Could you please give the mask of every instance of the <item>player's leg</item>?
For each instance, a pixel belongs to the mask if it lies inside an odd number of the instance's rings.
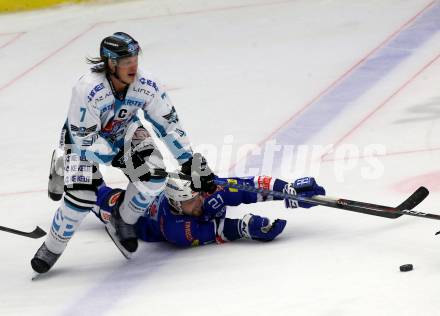
[[[96,206],[93,210],[95,214],[103,223],[107,225],[111,219],[111,218],[118,210],[125,194],[125,190],[111,188],[106,186],[103,186],[98,190]],[[157,227],[157,225],[153,224],[154,219],[150,218],[157,216],[158,206],[157,200],[154,205],[154,212],[151,208],[145,211],[145,215],[139,218],[135,225],[136,229],[136,237],[139,239],[150,242],[155,241],[162,241],[164,240]]]
[[[78,155],[69,153],[65,155],[64,164],[65,177],[64,196],[60,206],[56,211],[53,218],[50,231],[41,247],[39,248],[31,262],[32,268],[39,273],[45,273],[53,266],[66,247],[68,242],[84,218],[94,206],[96,202],[96,191],[98,187],[102,182],[102,177],[97,166],[87,160],[81,159]]]
[[[136,251],[137,247],[136,229],[134,225],[137,221],[145,212],[157,196],[163,191],[166,181],[166,177],[160,177],[152,176],[147,172],[142,172],[152,168],[165,169],[163,159],[154,141],[151,137],[146,129],[139,125],[133,134],[129,148],[134,148],[134,154],[131,161],[124,163],[122,169],[131,182],[128,185],[124,196],[119,208],[118,207],[112,215],[110,223],[115,229],[121,244],[130,252]]]

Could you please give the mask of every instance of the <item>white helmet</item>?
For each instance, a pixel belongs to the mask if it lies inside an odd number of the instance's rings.
[[[181,214],[183,211],[181,206],[181,202],[189,200],[197,196],[199,193],[192,190],[191,187],[191,181],[179,179],[172,178],[168,178],[168,180],[165,189],[165,194],[169,201],[171,206],[178,212]]]

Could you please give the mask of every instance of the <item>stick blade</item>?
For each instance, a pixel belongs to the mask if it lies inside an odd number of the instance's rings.
[[[0,231],[3,231],[17,235],[23,236],[25,237],[37,239],[42,237],[46,235],[46,232],[38,226],[32,231],[31,232],[27,232],[10,228],[2,226],[0,226]]]
[[[419,204],[429,195],[429,191],[426,187],[422,186],[415,191],[404,201],[395,208],[399,211],[407,210],[411,210]],[[403,215],[405,215],[401,213],[392,213],[392,212],[385,216],[383,217],[393,218],[391,219],[397,218]]]
[[[30,237],[33,238],[37,239],[42,237],[46,235],[46,232],[38,226],[30,233]]]
[[[422,186],[421,186],[410,196],[403,202],[398,206],[396,208],[399,210],[411,210],[419,204],[429,195],[429,191],[426,187]]]

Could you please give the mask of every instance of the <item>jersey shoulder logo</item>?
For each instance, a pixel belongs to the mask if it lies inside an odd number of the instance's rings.
[[[175,109],[173,105],[170,112],[162,117],[168,121],[168,123],[177,123],[179,120]]]

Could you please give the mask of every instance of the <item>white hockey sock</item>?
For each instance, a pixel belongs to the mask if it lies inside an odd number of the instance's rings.
[[[132,225],[136,223],[139,217],[143,215],[155,198],[161,191],[152,190],[148,193],[141,193],[136,187],[133,183],[129,183],[129,184],[125,193],[124,199],[120,207],[119,212],[122,219],[125,223]],[[163,185],[161,182],[160,184],[161,188]]]
[[[51,228],[45,242],[48,249],[55,254],[59,254],[63,252],[66,247],[68,242],[71,238],[77,228],[85,217],[89,212],[89,210],[84,210],[77,208],[69,203],[67,203],[63,200],[61,205],[56,212],[53,219]]]

